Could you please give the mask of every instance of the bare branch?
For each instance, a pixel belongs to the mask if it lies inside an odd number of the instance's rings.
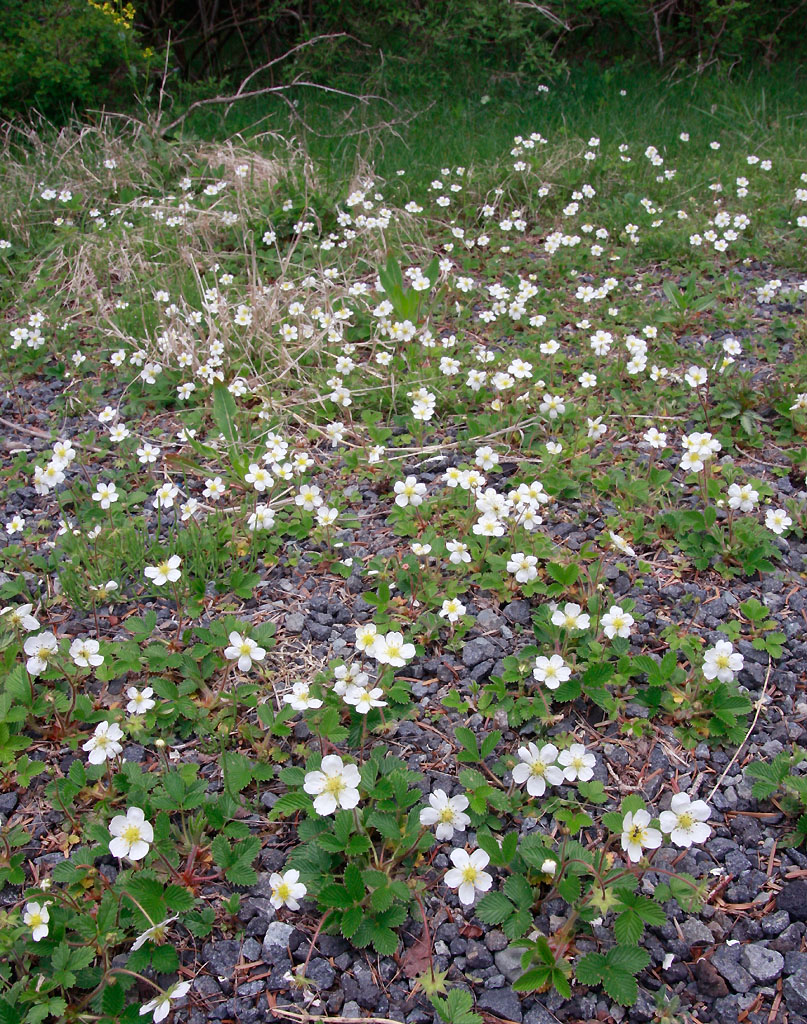
[[[305,87],[347,97],[362,102],[366,102],[371,99],[375,99],[392,106],[391,102],[384,97],[374,94],[361,95],[312,82],[301,80],[295,80],[286,85],[270,86],[226,96],[212,97],[195,101],[188,107],[184,113],[162,129],[161,134],[165,135],[182,123],[194,109],[209,105],[226,103],[231,104],[236,101],[271,94],[279,95],[285,99],[284,93],[293,88]]]

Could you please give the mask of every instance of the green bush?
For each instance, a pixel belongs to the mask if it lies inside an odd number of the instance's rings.
[[[86,0],[3,0],[0,21],[0,114],[7,117],[34,109],[51,118],[69,113],[72,108],[81,109],[110,103],[131,101],[133,78],[142,66],[144,55],[136,41],[132,27],[134,8]]]

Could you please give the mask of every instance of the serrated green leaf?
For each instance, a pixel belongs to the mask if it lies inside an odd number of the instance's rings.
[[[610,998],[625,1006],[634,1004],[638,996],[638,987],[635,977],[626,971],[611,967],[605,972],[602,982],[603,988]]]
[[[348,908],[343,912],[340,925],[340,929],[344,937],[349,939],[354,935],[364,919],[364,910],[360,907],[354,906]]]
[[[311,799],[307,794],[298,791],[294,791],[282,795],[276,802],[272,808],[269,817],[273,821],[282,816],[301,811],[313,813],[313,803]]]
[[[602,954],[592,952],[585,954],[579,959],[575,968],[575,976],[577,981],[581,984],[589,986],[594,986],[600,984],[607,968],[606,959]]]
[[[513,914],[515,908],[508,898],[503,894],[498,892],[488,892],[481,899],[476,907],[476,914],[480,920],[487,924],[500,924]]]
[[[619,944],[636,945],[644,932],[644,922],[637,912],[633,908],[628,908],[616,916],[614,924],[614,934]]]

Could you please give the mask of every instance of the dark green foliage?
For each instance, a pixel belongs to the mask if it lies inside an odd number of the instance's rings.
[[[116,4],[93,6],[86,0],[3,0],[0,4],[0,114],[6,116],[34,110],[49,117],[65,116],[72,108],[81,109],[117,102],[131,104],[132,78],[143,61],[143,53],[127,20]]]

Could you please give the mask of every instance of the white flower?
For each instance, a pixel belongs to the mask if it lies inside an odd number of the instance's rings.
[[[15,629],[30,632],[39,628],[40,624],[38,620],[30,614],[32,610],[32,604],[29,603],[18,606],[11,606],[4,608],[0,614],[6,617],[5,621]]]
[[[517,581],[521,583],[526,583],[536,579],[538,574],[537,567],[537,557],[533,555],[528,555],[521,552],[515,552],[510,557],[506,565],[507,571],[514,574]]]
[[[459,619],[466,611],[466,607],[457,597],[450,599],[443,600],[439,615],[440,617],[447,618],[449,622],[456,623]]]
[[[446,885],[452,888],[457,888],[460,902],[465,905],[471,905],[475,898],[476,891],[486,892],[491,888],[493,879],[491,875],[483,870],[489,863],[489,855],[482,850],[477,850],[470,854],[464,850],[456,849],[451,852],[450,858],[455,867],[447,872],[444,879]]]
[[[566,750],[560,752],[558,760],[563,767],[564,779],[569,782],[580,781],[589,781],[593,776],[593,769],[596,764],[596,758],[594,754],[586,751],[585,745],[578,743],[574,743]]]
[[[543,683],[550,689],[557,689],[561,683],[567,681],[571,674],[571,668],[567,666],[561,656],[554,654],[549,658],[542,656],[536,657],[533,670],[533,675],[536,680]]]
[[[224,654],[228,660],[237,660],[239,670],[243,672],[250,671],[254,662],[263,660],[266,654],[265,649],[261,648],[253,638],[241,636],[238,632],[233,631],[229,635],[230,646],[225,649]]]
[[[562,610],[558,607],[553,611],[551,620],[554,625],[563,627],[567,629],[587,629],[590,624],[590,618],[589,614],[582,612],[580,605],[572,602],[567,602]]]
[[[272,486],[273,480],[270,471],[256,463],[250,463],[248,472],[245,476],[245,481],[252,484],[255,490],[261,492]]]
[[[149,852],[149,846],[153,841],[153,830],[151,824],[145,820],[144,812],[139,807],[129,807],[125,815],[116,815],[109,824],[109,831],[112,838],[109,844],[110,853],[117,858],[127,857],[131,861],[141,860]]]
[[[317,814],[324,816],[334,813],[338,807],[349,809],[355,807],[359,801],[360,774],[355,764],[344,764],[340,755],[326,755],[322,760],[320,770],[312,771],[306,774],[303,787],[305,792],[316,797],[314,801],[314,809]]]
[[[182,998],[190,991],[191,984],[188,980],[176,983],[140,1008],[139,1015],[143,1016],[153,1011],[153,1022],[157,1024],[168,1016],[171,1008],[171,1002]]]
[[[738,509],[743,512],[749,512],[753,511],[759,499],[759,493],[748,483],[741,485],[735,484],[730,485],[728,492],[729,497],[728,502],[729,507],[734,510]]]
[[[181,558],[177,555],[172,555],[166,560],[153,567],[145,567],[144,572],[145,576],[153,582],[157,586],[161,586],[168,582],[174,583],[180,579],[181,575],[179,567],[181,563]]]
[[[638,810],[634,813],[628,812],[623,819],[623,829],[621,837],[621,848],[627,853],[629,860],[635,863],[641,859],[643,848],[656,849],[662,844],[662,835],[659,830],[649,827],[651,816],[646,810]]]
[[[99,654],[99,644],[97,640],[91,639],[79,639],[73,641],[70,647],[69,652],[70,656],[77,667],[99,667],[104,661],[104,657]]]
[[[126,706],[126,711],[130,714],[134,714],[141,715],[154,708],[156,702],[152,699],[153,691],[152,687],[145,687],[142,691],[138,691],[135,686],[130,686],[126,692],[129,700]]]
[[[369,653],[374,647],[379,639],[377,627],[372,623],[367,623],[360,626],[356,629],[356,633],[355,646],[357,651],[364,653]]]
[[[708,382],[708,374],[707,370],[693,365],[689,367],[688,371],[685,375],[685,381],[693,388],[697,388],[704,385]]]
[[[455,830],[464,832],[470,821],[470,817],[463,813],[469,804],[468,798],[463,795],[459,795],[449,798],[443,789],[437,789],[428,796],[430,807],[424,807],[420,813],[420,824],[426,827],[437,825],[435,833],[437,839],[442,841],[451,840]]]
[[[111,505],[119,499],[119,495],[116,490],[116,485],[112,483],[99,482],[96,486],[96,490],[91,496],[93,500],[99,502],[101,509],[109,509]]]
[[[49,662],[58,651],[58,641],[52,632],[48,631],[26,639],[24,645],[24,651],[28,658],[26,665],[28,673],[34,676],[46,671]]]
[[[372,709],[387,706],[387,702],[381,699],[383,695],[383,690],[377,687],[370,689],[360,685],[349,685],[344,695],[344,702],[354,707],[359,714],[366,714]]]
[[[299,900],[305,896],[307,891],[305,884],[299,882],[299,871],[295,869],[289,869],[282,874],[273,872],[270,877],[270,883],[271,889],[270,902],[275,909],[279,909],[284,906],[294,911],[299,910]]]
[[[792,520],[785,510],[781,509],[766,509],[765,526],[777,535],[783,534],[792,524]]]
[[[663,832],[670,835],[670,839],[676,846],[689,848],[693,843],[701,844],[711,836],[711,828],[705,823],[711,814],[711,808],[702,800],[692,801],[689,795],[684,793],[675,793],[672,798],[670,810],[662,812],[659,817],[660,827]]]
[[[169,925],[178,919],[178,915],[174,915],[158,923],[152,925],[139,935],[131,947],[130,952],[134,952],[141,948],[147,941],[152,941],[158,944],[164,942],[167,929]]]
[[[702,669],[704,677],[709,680],[717,678],[719,682],[726,683],[731,682],[737,673],[742,670],[744,662],[743,655],[735,651],[731,642],[720,640],[716,645],[705,652]]]
[[[383,636],[379,635],[372,647],[368,650],[369,654],[382,664],[389,664],[395,667],[402,667],[415,656],[416,650],[414,644],[404,642],[403,633],[392,631]]]
[[[310,693],[310,685],[302,681],[298,681],[293,684],[291,693],[284,695],[283,699],[284,703],[290,704],[294,710],[301,711],[311,708],[316,709],[322,706],[322,700],[312,697]]]
[[[398,481],[394,484],[395,502],[399,507],[405,507],[410,504],[414,507],[421,504],[427,489],[425,484],[417,482],[416,477],[412,476],[407,476],[404,481]]]
[[[558,749],[552,744],[545,744],[540,750],[534,742],[525,747],[519,747],[518,754],[521,762],[514,767],[512,774],[514,782],[520,785],[526,784],[528,794],[535,797],[542,796],[546,789],[547,782],[552,786],[560,785],[563,781],[563,772],[555,764],[558,757]]]
[[[602,627],[605,634],[609,639],[618,636],[624,638],[629,637],[631,627],[634,623],[633,617],[619,606],[613,604],[602,620]]]
[[[101,764],[108,759],[112,759],[122,752],[123,747],[120,741],[123,737],[123,733],[118,724],[102,721],[96,726],[94,734],[81,748],[89,753],[89,764]]]
[[[446,548],[449,553],[449,561],[453,564],[458,565],[464,563],[470,563],[471,557],[469,550],[468,545],[456,539],[447,541]]]
[[[636,557],[636,551],[621,537],[612,531],[609,531],[609,536],[612,543],[616,549],[630,557]]]
[[[24,909],[23,920],[26,925],[32,929],[32,938],[36,943],[48,935],[49,926],[48,924],[49,920],[48,903],[28,902]]]

